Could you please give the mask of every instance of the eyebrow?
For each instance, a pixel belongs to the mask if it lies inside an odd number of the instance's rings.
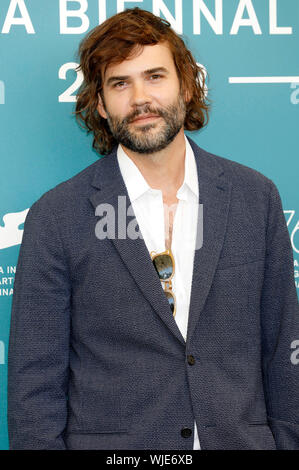
[[[145,70],[145,71],[141,74],[145,76],[159,72],[162,72],[166,74],[169,74],[169,71],[164,67],[156,67],[154,68]],[[121,76],[112,76],[107,80],[106,85],[108,86],[117,81],[121,81],[129,79],[131,77],[128,75],[125,75]]]

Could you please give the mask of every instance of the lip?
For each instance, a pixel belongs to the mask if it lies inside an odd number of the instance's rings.
[[[132,121],[133,123],[138,122],[144,122],[159,118],[161,116],[155,115],[145,115],[141,117],[138,117]]]

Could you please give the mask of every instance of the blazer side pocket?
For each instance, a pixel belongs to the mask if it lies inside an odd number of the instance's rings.
[[[129,424],[127,420],[125,421],[124,416],[122,412],[120,395],[110,388],[101,388],[100,390],[92,389],[82,389],[82,400],[80,414],[81,429],[76,432],[85,433],[115,433],[128,432]],[[70,432],[74,432],[72,429]]]

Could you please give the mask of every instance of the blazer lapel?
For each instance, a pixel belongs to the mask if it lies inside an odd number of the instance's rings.
[[[202,204],[202,212],[199,209],[197,234],[202,233],[202,244],[201,248],[195,250],[194,259],[189,314],[187,337],[187,341],[190,341],[195,328],[209,293],[225,237],[231,194],[231,181],[225,177],[224,172],[219,162],[201,149],[189,138],[195,157],[198,171],[199,189],[199,203]],[[204,230],[200,231],[201,223]]]
[[[113,232],[109,236],[111,242],[114,246],[140,290],[162,320],[181,343],[185,346],[185,341],[181,333],[171,312],[170,308],[146,245],[142,238],[131,239],[124,233],[122,233],[123,239],[118,237],[118,230],[121,225],[122,232],[125,224],[121,223],[124,212],[126,215],[131,203],[127,189],[121,174],[117,158],[117,146],[110,154],[100,159],[97,163],[92,185],[98,190],[90,196],[90,200],[95,209],[101,204],[110,204],[114,208],[116,221],[115,228],[115,238]],[[130,215],[126,220],[125,226],[136,217],[132,209]]]
[[[121,223],[122,215],[127,213],[131,203],[117,160],[117,146],[111,153],[98,161],[95,170],[92,186],[98,190],[90,196],[90,200],[95,210],[101,204],[110,204],[114,208],[116,221],[115,232],[108,236],[140,290],[162,320],[181,343],[185,346],[185,341],[172,315],[165,295],[149,254],[146,244],[142,238],[131,239],[124,232],[119,238],[118,233],[119,227],[124,228],[124,223]],[[224,173],[220,165],[199,148],[190,138],[189,140],[194,152],[197,166],[199,183],[199,201],[203,206],[203,243],[201,248],[195,251],[187,336],[187,342],[191,338],[210,289],[224,239],[231,192],[231,182],[225,178]],[[136,216],[131,208],[130,216],[126,220],[125,227]],[[200,232],[201,214],[199,209],[198,226],[198,233]]]

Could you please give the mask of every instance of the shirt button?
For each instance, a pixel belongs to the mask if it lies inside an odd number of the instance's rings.
[[[181,431],[181,436],[185,438],[187,438],[191,436],[192,434],[192,430],[189,428],[182,428]]]
[[[189,365],[194,365],[195,363],[195,359],[193,355],[189,355],[188,354],[187,359]]]

